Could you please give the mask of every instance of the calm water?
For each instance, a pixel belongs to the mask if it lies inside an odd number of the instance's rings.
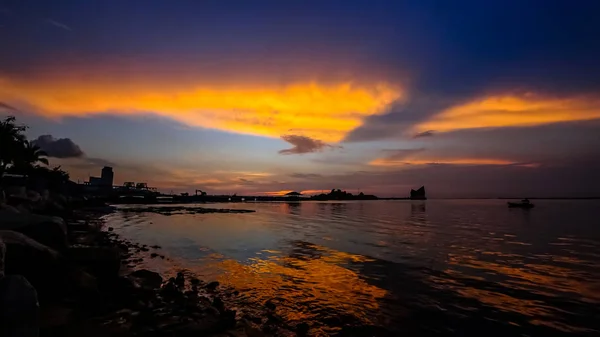
[[[126,211],[127,206],[105,218],[124,237],[150,245],[159,244],[169,259],[146,259],[145,265],[168,275],[183,269],[206,280],[217,280],[240,291],[240,297],[235,303],[243,313],[270,299],[277,304],[277,313],[291,323],[309,322],[314,334],[337,334],[344,325],[358,325],[350,332],[377,335],[543,336],[600,334],[600,201],[537,201],[534,210],[510,209],[500,200],[430,200],[423,202],[397,201],[211,204],[206,207],[254,209],[256,213],[238,214],[176,214],[169,216],[153,213],[134,213]]]

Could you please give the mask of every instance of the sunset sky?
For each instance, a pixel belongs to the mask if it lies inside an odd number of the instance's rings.
[[[3,0],[0,7],[0,116],[13,115],[31,127],[27,134],[50,152],[50,164],[66,167],[74,180],[85,180],[106,165],[114,167],[116,185],[126,181],[145,182],[163,191],[190,192],[198,188],[213,194],[276,194],[294,190],[310,194],[337,188],[386,196],[406,196],[409,190],[425,184],[431,197],[561,196],[600,196],[600,2],[591,0],[569,1],[473,1],[394,0],[386,1],[227,1]]]

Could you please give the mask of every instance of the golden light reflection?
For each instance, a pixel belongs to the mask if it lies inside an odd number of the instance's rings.
[[[463,129],[484,128],[513,127],[531,126],[561,122],[590,120],[600,118],[600,102],[589,101],[583,98],[557,99],[547,99],[530,95],[521,97],[515,96],[496,96],[488,97],[459,106],[453,107],[414,127],[413,132],[423,132],[429,130],[436,130],[436,132],[444,132]]]
[[[543,296],[555,297],[557,292],[575,295],[576,293],[579,300],[593,304],[600,303],[600,297],[596,289],[588,283],[580,281],[586,279],[578,271],[549,264],[528,264],[517,267],[479,259],[475,256],[459,255],[448,255],[448,261],[450,265],[460,266],[457,270],[451,268],[444,270],[451,278],[446,278],[431,277],[432,281],[444,288],[452,290],[465,297],[475,299],[482,303],[507,312],[513,312],[531,317],[530,323],[538,325],[544,325],[568,332],[583,331],[580,327],[565,324],[557,321],[556,317],[561,315],[560,309],[548,305],[544,301],[531,298],[523,298],[506,294],[499,290],[464,285],[458,280],[465,279],[484,281],[484,278],[476,276],[473,272],[459,272],[463,268],[471,268],[485,274],[497,275],[501,280],[497,284],[511,290],[511,295],[516,290],[520,290]],[[484,252],[485,255],[493,255],[506,256],[498,252]]]
[[[271,85],[218,86],[202,83],[186,87],[176,86],[156,80],[151,84],[139,84],[116,80],[90,81],[57,78],[52,81],[46,80],[29,81],[0,78],[0,97],[9,102],[22,102],[34,108],[34,112],[54,118],[103,114],[131,115],[154,114],[176,120],[190,126],[202,127],[238,133],[271,137],[279,137],[284,134],[298,134],[329,142],[340,141],[346,133],[360,125],[365,117],[383,112],[390,103],[401,97],[399,88],[386,84],[363,85],[350,83],[324,84],[313,82],[295,83],[277,86]]]
[[[367,324],[373,324],[371,314],[379,309],[378,300],[386,295],[387,291],[367,283],[355,272],[340,265],[350,263],[365,263],[370,260],[363,256],[336,251],[313,245],[307,245],[294,250],[283,256],[270,256],[264,259],[254,257],[247,266],[234,260],[225,260],[213,266],[224,271],[218,280],[237,289],[251,289],[253,300],[261,303],[275,298],[282,302],[277,307],[277,314],[289,321],[302,321],[324,315],[326,311],[335,316],[341,314],[350,315]]]

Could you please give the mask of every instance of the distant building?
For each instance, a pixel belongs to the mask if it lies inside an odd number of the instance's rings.
[[[111,192],[113,188],[113,183],[114,175],[112,167],[104,167],[101,171],[101,176],[99,177],[90,176],[88,181],[83,184],[86,186],[85,191],[90,192],[101,193],[105,194]]]
[[[113,186],[114,175],[112,167],[104,166],[101,172],[101,181],[102,181],[101,185],[106,186]]]

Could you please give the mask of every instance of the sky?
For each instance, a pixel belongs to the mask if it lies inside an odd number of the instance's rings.
[[[600,196],[600,55],[600,2],[591,0],[569,1],[540,0],[520,1],[347,0],[232,1],[1,0],[0,13],[0,115],[14,115],[29,126],[28,136],[50,154],[50,164],[68,169],[73,180],[85,181],[106,165],[114,167],[116,185],[126,181],[145,182],[165,192],[192,192],[197,188],[213,194],[278,195],[292,190],[312,194],[336,188],[388,197],[407,196],[410,190],[425,185],[430,197],[575,197]]]

